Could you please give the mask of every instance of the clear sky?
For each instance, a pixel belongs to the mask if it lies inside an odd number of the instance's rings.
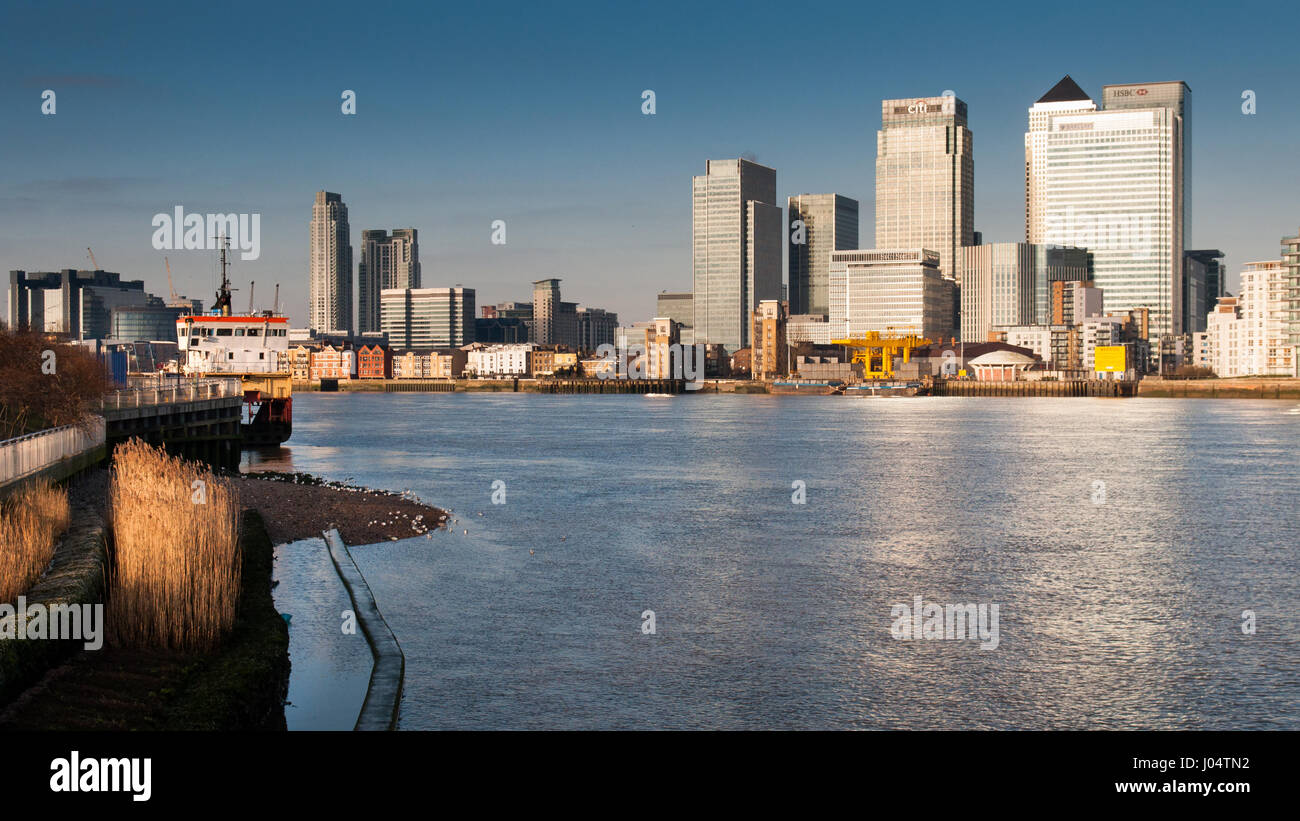
[[[424,285],[475,287],[480,305],[530,297],[531,280],[561,276],[564,299],[618,311],[623,324],[650,318],[659,290],[690,290],[690,176],[703,173],[705,159],[750,155],[777,170],[778,195],[835,191],[862,201],[862,245],[873,240],[875,136],[882,98],[938,95],[949,88],[968,103],[975,150],[976,227],[988,242],[1023,239],[1023,136],[1029,106],[1067,72],[1097,101],[1103,84],[1185,80],[1193,91],[1194,203],[1190,246],[1224,249],[1232,277],[1244,261],[1277,258],[1280,237],[1300,228],[1300,106],[1293,90],[1300,71],[1292,13],[1281,3],[1199,7],[1188,3],[991,4],[953,3],[414,3],[18,3],[6,0],[0,12],[0,271],[89,267],[88,245],[102,268],[145,280],[147,290],[167,296],[163,254],[170,255],[178,291],[212,302],[213,253],[154,250],[152,215],[171,211],[261,213],[261,257],[233,268],[237,286],[256,280],[259,307],[269,307],[274,282],[296,326],[305,324],[309,218],[315,190],[340,192],[349,208],[355,257],[363,228],[419,228]],[[507,245],[491,244],[491,222],[507,221]],[[345,88],[357,93],[356,116],[339,111]],[[656,115],[641,114],[643,89],[656,91]],[[44,89],[57,92],[55,115],[40,113]],[[1242,114],[1242,91],[1255,91],[1257,114]]]

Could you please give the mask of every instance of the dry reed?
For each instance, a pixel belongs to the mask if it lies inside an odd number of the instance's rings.
[[[114,645],[202,652],[215,646],[234,623],[239,596],[242,566],[238,543],[238,496],[230,480],[218,478],[202,466],[173,457],[136,439],[115,449],[110,492],[110,510],[114,545],[111,563],[108,621]]]
[[[59,537],[69,527],[69,505],[66,490],[45,480],[37,480],[24,485],[0,505],[0,602],[11,603],[37,581],[50,563]]]

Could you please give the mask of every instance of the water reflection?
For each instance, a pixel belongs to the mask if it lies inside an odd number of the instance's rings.
[[[1287,402],[1232,400],[1013,400],[704,396],[655,403],[637,396],[415,395],[306,396],[298,397],[294,437],[283,451],[254,464],[405,491],[450,508],[460,522],[428,539],[372,546],[352,551],[408,658],[403,728],[599,727],[1054,728],[1087,727],[1296,728],[1300,566],[1295,547],[1299,422]],[[899,641],[890,637],[890,606],[919,595],[932,602],[1000,604],[1001,641],[993,652],[964,641]],[[1242,635],[1239,614],[1249,607],[1261,614],[1258,634]],[[657,635],[642,635],[640,613],[656,612]],[[490,503],[495,480],[506,482],[507,504]],[[806,505],[791,502],[796,479],[806,486]]]

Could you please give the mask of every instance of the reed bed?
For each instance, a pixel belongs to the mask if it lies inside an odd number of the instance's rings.
[[[112,643],[120,646],[202,652],[216,646],[234,624],[241,585],[242,564],[238,543],[238,494],[230,481],[216,476],[202,466],[169,455],[138,440],[131,440],[115,449],[109,503],[114,541],[109,582],[108,621]]]
[[[58,539],[68,529],[70,518],[68,498],[66,490],[46,480],[38,480],[25,484],[0,505],[0,602],[11,603],[40,578],[52,559]]]

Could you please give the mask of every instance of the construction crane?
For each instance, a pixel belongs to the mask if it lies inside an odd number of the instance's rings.
[[[92,263],[93,270],[100,270],[96,260],[90,247],[88,245],[87,249],[89,257]]]
[[[893,377],[894,369],[894,357],[901,353],[904,363],[910,362],[910,350],[932,344],[932,341],[915,334],[895,335],[892,327],[887,329],[886,334],[874,331],[868,333],[863,337],[832,340],[832,344],[855,349],[852,361],[863,365],[865,379],[889,379]]]
[[[174,288],[172,273],[169,262],[169,258],[165,256],[164,260],[167,273],[170,296],[171,302],[174,304],[178,302],[178,296]]]

